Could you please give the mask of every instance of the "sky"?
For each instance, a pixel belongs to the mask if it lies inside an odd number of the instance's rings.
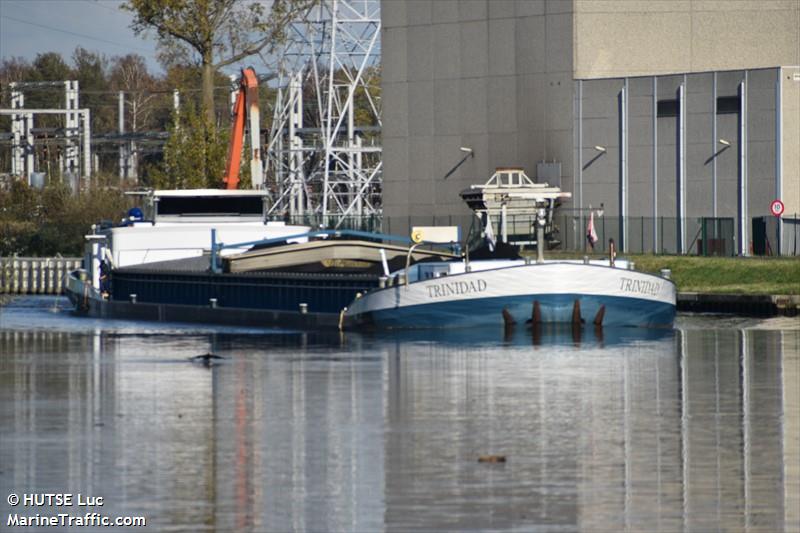
[[[151,72],[157,73],[162,71],[156,57],[156,41],[154,36],[137,37],[129,27],[133,16],[119,8],[123,0],[0,0],[0,58],[22,57],[32,61],[39,53],[55,51],[60,53],[70,65],[72,53],[77,46],[111,57],[135,52],[144,57]]]

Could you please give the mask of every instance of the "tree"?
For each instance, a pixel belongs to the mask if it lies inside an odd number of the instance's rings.
[[[109,97],[109,85],[106,73],[108,62],[106,57],[78,46],[74,51],[72,57],[74,68],[73,77],[79,82],[80,96],[80,107],[91,108],[91,117],[92,131],[96,133],[114,131],[116,111],[113,105],[107,105],[112,101]]]
[[[14,255],[52,256],[58,253],[70,256],[82,255],[86,231],[91,224],[106,220],[119,220],[129,205],[129,201],[120,190],[107,187],[92,187],[76,197],[64,184],[52,183],[42,190],[32,189],[24,180],[14,180],[8,190],[0,190],[0,255]]]
[[[286,27],[299,14],[310,8],[318,0],[274,0],[268,13],[261,3],[250,0],[128,0],[122,7],[134,14],[132,28],[138,34],[154,29],[159,38],[162,50],[174,55],[197,60],[202,69],[202,103],[206,119],[211,122],[215,120],[213,95],[215,71],[238,62],[253,55],[270,51],[283,40]]]
[[[125,92],[126,103],[130,104],[130,121],[127,126],[130,131],[137,132],[140,127],[148,128],[154,111],[154,103],[157,97],[158,83],[154,77],[148,73],[144,58],[136,53],[113,58],[110,74],[110,85],[113,90]]]
[[[204,114],[188,104],[181,106],[181,111],[175,115],[168,140],[164,148],[164,159],[160,169],[154,169],[152,181],[155,188],[215,188],[220,186],[224,172],[227,150],[227,140],[226,128],[220,128]]]
[[[11,57],[9,58],[3,58],[0,62],[0,86],[6,88],[9,83],[23,81],[31,76],[31,65],[25,58],[19,57]],[[1,91],[0,98],[7,98],[5,91]]]
[[[72,71],[63,58],[58,52],[41,53],[37,55],[33,63],[33,81],[63,81],[71,78]]]
[[[23,81],[31,81],[36,82],[45,81],[60,82],[73,79],[73,71],[58,52],[49,52],[39,54],[34,59],[29,77]],[[49,88],[44,88],[33,91],[27,91],[25,95],[25,108],[64,108],[64,85],[59,85]],[[44,117],[39,123],[45,127],[54,126],[62,121],[59,117]]]

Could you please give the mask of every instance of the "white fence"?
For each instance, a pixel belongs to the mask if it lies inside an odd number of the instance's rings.
[[[65,276],[71,271],[81,267],[81,258],[36,258],[0,257],[0,294],[62,294],[65,284]]]

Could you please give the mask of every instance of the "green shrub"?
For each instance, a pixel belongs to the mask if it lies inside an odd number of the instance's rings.
[[[52,256],[58,254],[66,256],[78,256],[83,254],[84,236],[90,230],[91,225],[103,220],[118,221],[125,215],[129,202],[120,189],[106,187],[93,187],[74,196],[63,184],[51,184],[41,190],[32,189],[23,181],[15,181],[7,191],[0,191],[0,255],[41,256]]]

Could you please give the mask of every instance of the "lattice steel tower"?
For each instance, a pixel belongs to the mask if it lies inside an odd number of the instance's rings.
[[[380,137],[381,109],[378,91],[380,76],[380,0],[326,0],[308,11],[302,19],[292,24],[286,46],[275,62],[278,85],[267,149],[267,176],[275,198],[269,214],[303,217],[329,227],[337,227],[380,216],[382,172]]]

